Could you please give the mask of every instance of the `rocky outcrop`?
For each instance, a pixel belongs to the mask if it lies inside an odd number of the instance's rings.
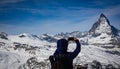
[[[19,69],[50,69],[50,64],[47,62],[41,62],[43,61],[39,62],[38,61],[36,57],[32,57],[28,59],[25,64],[24,64],[19,67]]]
[[[79,65],[74,65],[74,69],[119,69],[119,65],[118,67],[115,67],[111,64],[109,64],[105,65],[100,63],[99,61],[93,60],[93,62],[87,64]]]
[[[3,39],[8,40],[7,36],[9,36],[4,32],[0,32],[0,38]]]

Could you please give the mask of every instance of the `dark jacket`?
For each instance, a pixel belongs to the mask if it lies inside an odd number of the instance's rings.
[[[56,57],[56,55],[61,54],[65,54],[66,53],[68,61],[68,65],[69,69],[73,69],[73,59],[78,55],[81,50],[81,46],[78,40],[76,43],[76,49],[72,52],[67,52],[68,42],[66,39],[61,39],[57,41],[57,48],[54,54],[54,57]]]

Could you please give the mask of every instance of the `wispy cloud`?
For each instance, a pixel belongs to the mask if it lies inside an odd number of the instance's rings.
[[[120,5],[115,5],[117,6],[111,6],[107,8],[106,8],[102,11],[107,14],[105,15],[111,16],[111,17],[116,15],[120,15],[120,11],[119,13],[120,9]]]
[[[60,8],[52,9],[44,9],[30,8],[15,8],[18,10],[25,11],[23,12],[28,12],[34,14],[45,16],[51,16],[64,19],[70,19],[68,18],[75,19],[82,19],[83,18],[84,19],[89,17],[90,16],[96,15],[94,14],[97,13],[97,14],[100,13],[100,9],[89,8],[77,7],[79,8],[75,7],[71,7],[73,8],[69,7],[68,8],[58,7]]]
[[[75,30],[84,31],[88,31],[92,26],[94,22],[96,22],[100,14],[103,13],[109,18],[111,18],[110,21],[112,21],[111,24],[114,25],[115,23],[112,22],[117,22],[116,23],[116,26],[120,26],[119,19],[118,20],[118,21],[113,20],[113,18],[120,14],[120,5],[116,5],[110,6],[108,5],[104,7],[100,8],[94,6],[99,6],[106,5],[106,3],[107,2],[98,1],[90,2],[91,5],[92,3],[94,7],[78,6],[72,6],[71,7],[72,3],[70,5],[66,6],[67,5],[63,6],[61,5],[57,2],[53,2],[50,4],[49,3],[51,1],[47,0],[35,0],[33,3],[35,2],[35,5],[33,5],[37,7],[31,7],[29,4],[27,7],[19,6],[15,6],[11,8],[11,7],[0,8],[0,13],[2,16],[4,12],[5,14],[9,13],[11,9],[12,10],[14,14],[14,12],[19,12],[24,14],[22,15],[26,14],[31,17],[26,18],[22,22],[22,19],[19,23],[22,25],[18,25],[10,24],[11,23],[5,24],[0,22],[0,31],[14,32],[20,33],[25,32],[38,34],[39,33],[53,33],[64,32],[77,31]],[[1,4],[5,4],[16,3],[21,2],[26,0],[2,0],[0,3]],[[108,3],[107,4],[112,4],[112,2]],[[38,16],[35,17],[35,15],[36,15]],[[55,0],[51,0],[53,1]],[[50,5],[54,5],[52,6]],[[16,15],[18,15],[17,13]],[[32,16],[33,14],[34,16]],[[7,17],[9,17],[8,15]],[[9,20],[8,22],[10,22]],[[39,3],[40,2],[42,3]],[[55,7],[56,6],[58,7]]]
[[[75,7],[69,8],[59,8],[55,10],[46,9],[42,9],[26,8],[17,8],[15,9],[20,10],[34,14],[36,14],[46,16],[51,15],[56,16],[53,19],[49,18],[50,19],[41,20],[43,21],[39,20],[35,20],[30,18],[31,22],[31,24],[35,24],[31,26],[32,25],[25,27],[27,26],[22,26],[8,25],[5,26],[7,27],[4,27],[5,25],[3,27],[5,28],[1,28],[1,30],[7,31],[12,30],[14,34],[15,30],[17,33],[28,32],[26,33],[31,33],[31,31],[36,34],[41,33],[39,34],[44,33],[52,33],[56,34],[54,33],[65,32],[69,32],[78,30],[79,31],[88,31],[92,26],[94,22],[96,22],[100,14],[100,13],[104,13],[108,16],[111,17],[117,15],[119,15],[120,14],[119,9],[119,4],[118,6],[114,6],[102,9],[90,8]],[[30,23],[26,21],[25,21],[25,23]],[[17,29],[14,29],[15,28]]]

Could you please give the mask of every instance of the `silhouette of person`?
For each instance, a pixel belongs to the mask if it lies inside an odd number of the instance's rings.
[[[64,55],[65,54],[67,59],[65,59],[66,61],[66,63],[63,63],[64,67],[58,67],[58,68],[59,69],[73,69],[73,59],[78,55],[81,50],[81,45],[78,39],[74,37],[69,37],[66,39],[61,39],[57,41],[57,48],[52,57],[51,55],[49,58],[51,63],[51,65],[54,65],[55,60],[55,58],[59,55]],[[76,49],[72,52],[67,52],[68,44],[69,41],[74,41],[76,44]],[[51,68],[54,69],[58,69],[57,68],[54,67],[56,66],[51,66],[53,67]]]

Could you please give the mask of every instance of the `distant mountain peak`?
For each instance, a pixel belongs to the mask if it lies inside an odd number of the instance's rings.
[[[109,21],[106,16],[102,13],[99,18],[97,22],[95,22],[89,32],[91,33],[89,34],[94,34],[92,35],[98,34],[98,35],[102,33],[105,33],[110,34],[112,32],[110,23],[109,22]]]
[[[22,38],[23,37],[27,37],[28,35],[29,34],[23,33],[18,36]]]
[[[100,17],[105,17],[106,19],[106,16],[102,13],[101,12]]]
[[[109,25],[110,25],[110,23],[106,16],[104,15],[106,14],[101,13],[99,18],[99,22],[102,23],[104,23],[105,25],[105,23]]]
[[[92,38],[93,36],[93,41],[95,38],[95,42],[92,43],[97,43],[99,41],[98,43],[103,43],[104,45],[106,43],[111,44],[118,44],[119,42],[117,37],[115,36],[119,36],[119,30],[114,27],[115,26],[110,25],[110,23],[106,16],[102,13],[99,18],[93,25],[91,29],[89,30],[89,34]],[[97,39],[97,41],[96,42],[96,37]],[[106,41],[107,42],[105,42],[105,41]]]

